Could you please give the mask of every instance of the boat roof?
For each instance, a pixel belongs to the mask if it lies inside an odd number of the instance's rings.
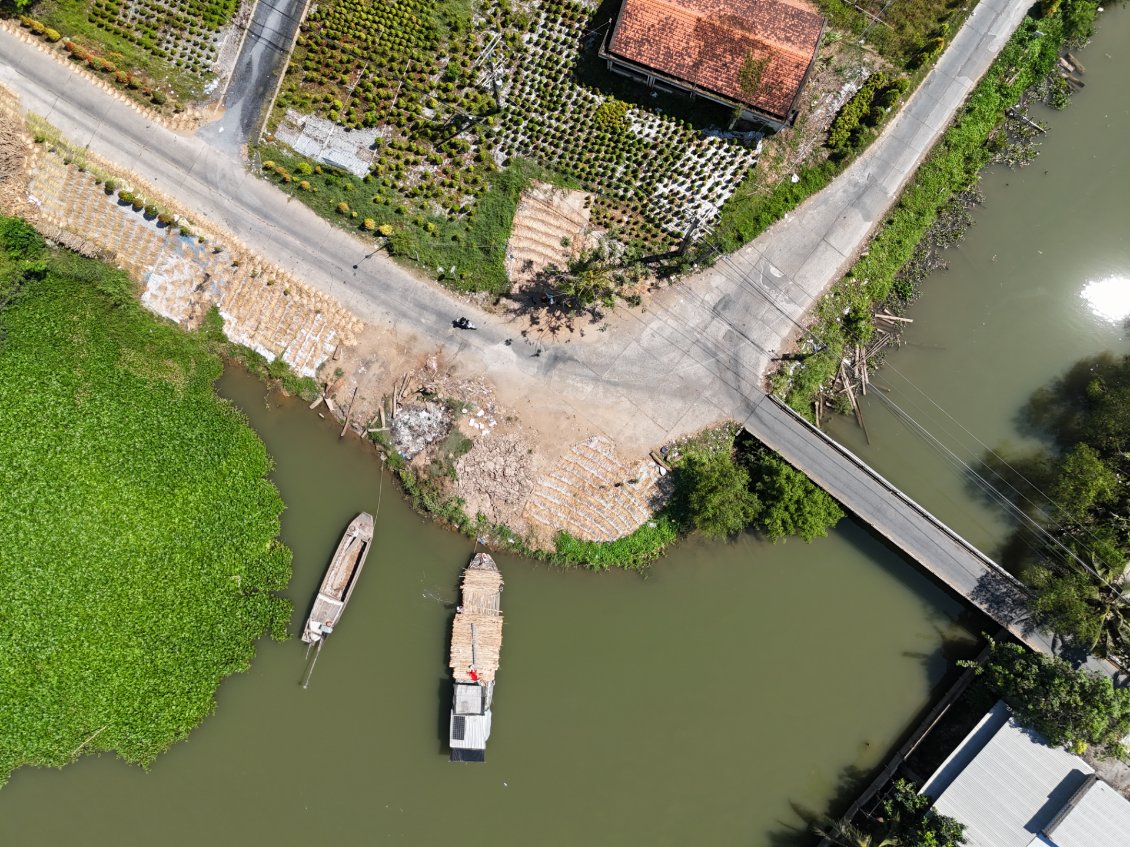
[[[452,715],[449,728],[449,742],[452,750],[484,750],[490,733],[491,720],[490,715]]]

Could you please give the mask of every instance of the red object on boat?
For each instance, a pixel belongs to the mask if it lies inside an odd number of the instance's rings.
[[[478,681],[478,674],[476,670],[472,668],[469,672],[469,675],[472,681]]]

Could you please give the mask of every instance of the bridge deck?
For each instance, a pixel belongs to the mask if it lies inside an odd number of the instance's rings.
[[[813,480],[849,510],[953,590],[1033,649],[1051,655],[1058,654],[1058,643],[1050,633],[1032,627],[1024,620],[1026,589],[1019,581],[854,455],[787,407],[770,397],[759,397],[744,426],[749,432]],[[1090,658],[1086,667],[1114,677],[1118,671],[1107,662]]]

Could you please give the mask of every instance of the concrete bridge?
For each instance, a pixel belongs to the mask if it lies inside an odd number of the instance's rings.
[[[1052,634],[1032,626],[1026,617],[1027,588],[1008,572],[857,457],[775,398],[766,395],[757,398],[744,424],[747,431],[800,470],[866,524],[950,588],[1034,650],[1050,655],[1060,654],[1060,644]],[[1089,657],[1085,664],[1090,669],[1117,678],[1120,671],[1107,661]]]

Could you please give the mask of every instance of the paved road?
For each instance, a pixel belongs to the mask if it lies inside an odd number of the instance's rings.
[[[726,416],[744,420],[775,350],[781,349],[818,296],[836,277],[896,196],[898,190],[1022,16],[1026,5],[1018,0],[982,0],[934,70],[885,133],[836,183],[754,242],[710,271],[659,294],[645,311],[618,309],[607,330],[568,344],[549,344],[539,357],[526,343],[503,344],[518,333],[379,255],[361,261],[370,252],[366,243],[322,220],[272,186],[247,174],[228,148],[216,147],[218,126],[189,138],[169,132],[6,33],[0,35],[0,80],[17,92],[25,107],[43,115],[72,139],[143,177],[311,285],[331,295],[369,322],[394,326],[422,350],[438,341],[472,368],[493,376],[515,400],[535,393],[575,421],[577,434],[598,429],[630,448],[648,446]],[[238,67],[271,46],[280,30],[265,23],[249,35]],[[446,329],[453,315],[472,314],[482,331],[455,337]],[[224,117],[245,126],[250,99]],[[286,0],[264,0],[256,20]]]
[[[307,0],[257,0],[248,31],[223,100],[224,113],[220,119],[201,129],[199,136],[231,158],[239,159],[242,145],[258,127],[260,111],[274,93],[279,77],[285,70],[284,64],[301,22],[301,15]]]
[[[407,344],[423,351],[441,345],[469,369],[493,376],[511,409],[533,400],[562,410],[577,437],[600,430],[630,449],[644,448],[725,417],[744,420],[748,428],[956,590],[1001,617],[1001,596],[978,600],[978,591],[1012,591],[995,566],[863,465],[770,403],[761,391],[762,374],[775,353],[796,332],[817,297],[842,274],[911,174],[1023,16],[1027,5],[1017,0],[982,0],[933,71],[881,137],[835,183],[741,251],[711,269],[658,295],[645,310],[617,310],[606,332],[592,332],[577,342],[535,347],[522,341],[513,327],[474,310],[447,291],[417,277],[382,256],[371,256],[368,245],[320,218],[267,183],[247,174],[220,136],[248,131],[248,117],[270,74],[258,60],[279,47],[270,40],[281,30],[271,24],[287,0],[263,0],[261,26],[248,37],[224,135],[213,126],[192,137],[176,136],[6,33],[0,33],[0,81],[19,93],[25,107],[44,116],[68,136],[144,178],[308,284],[326,292],[369,322],[394,327]],[[449,329],[452,316],[471,313],[482,330],[463,334]]]

